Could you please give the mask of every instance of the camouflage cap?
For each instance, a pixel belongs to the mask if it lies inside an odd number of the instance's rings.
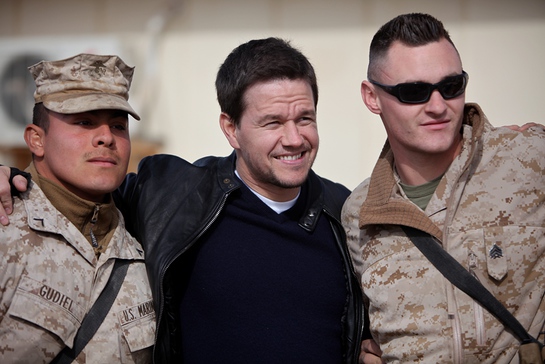
[[[129,96],[128,92],[131,84],[134,68],[127,65],[117,56],[109,55],[79,54],[70,58],[56,61],[42,61],[28,68],[35,80],[36,88],[34,95],[35,103],[42,102],[47,109],[64,114],[70,114],[103,109],[113,109],[126,111],[139,121],[139,116],[128,103]]]

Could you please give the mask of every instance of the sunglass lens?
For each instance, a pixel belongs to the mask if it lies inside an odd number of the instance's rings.
[[[444,81],[440,87],[440,91],[442,95],[445,99],[450,99],[458,96],[462,94],[465,88],[465,79],[463,75],[459,75]]]
[[[412,84],[404,84],[399,90],[399,95],[402,102],[412,103],[416,103],[425,102],[429,98],[430,92],[430,85],[423,83],[416,83]]]

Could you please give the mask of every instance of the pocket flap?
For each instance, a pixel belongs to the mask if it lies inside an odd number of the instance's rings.
[[[58,336],[67,346],[72,347],[75,336],[81,324],[83,317],[84,310],[73,298],[55,288],[26,276],[23,276],[18,286],[7,314],[32,323]]]
[[[508,269],[507,257],[506,257],[502,247],[505,236],[502,232],[502,228],[489,228],[484,231],[485,236],[486,256],[488,275],[498,281],[500,281],[507,275]]]
[[[134,352],[151,346],[154,344],[155,336],[155,329],[156,325],[155,320],[155,313],[153,303],[151,300],[126,309],[118,313],[119,324],[122,326],[123,333],[131,351]]]

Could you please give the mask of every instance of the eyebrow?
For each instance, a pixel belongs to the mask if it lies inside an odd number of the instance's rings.
[[[282,120],[286,118],[282,115],[280,114],[266,114],[257,121],[261,123],[271,120]],[[298,118],[304,116],[310,116],[315,118],[317,114],[315,110],[309,109],[305,109],[298,113],[296,118]]]

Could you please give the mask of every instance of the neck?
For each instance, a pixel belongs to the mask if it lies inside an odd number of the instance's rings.
[[[463,142],[461,137],[460,140],[454,147],[447,151],[439,154],[425,153],[397,153],[394,149],[395,163],[395,168],[402,182],[407,185],[416,186],[430,182],[434,180],[445,173],[455,158],[460,154]]]
[[[256,193],[272,201],[277,202],[286,202],[295,199],[298,195],[301,189],[301,186],[289,187],[284,187],[271,183],[265,184],[256,182],[254,179],[245,174],[243,169],[241,170],[237,164],[237,168],[235,169],[235,173],[241,180],[246,186]]]
[[[275,202],[285,202],[290,201],[297,198],[301,188],[300,186],[293,188],[287,188],[276,186],[267,186],[270,188],[260,186],[256,184],[251,181],[245,180],[244,178],[237,174],[244,184],[254,192],[258,194],[263,197]]]

